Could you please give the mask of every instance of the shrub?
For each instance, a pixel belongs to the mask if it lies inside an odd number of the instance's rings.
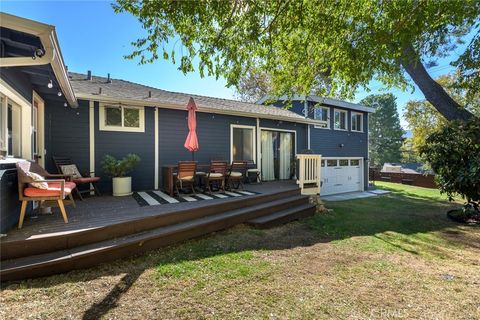
[[[111,177],[125,177],[138,163],[141,160],[139,156],[135,154],[129,154],[121,160],[109,155],[105,155],[103,159],[102,164],[104,170],[107,175]]]
[[[479,209],[480,195],[480,119],[475,117],[468,122],[454,121],[448,122],[444,127],[428,136],[424,145],[419,148],[420,153],[428,162],[433,170],[436,174],[436,179],[442,193],[446,193],[452,202],[454,195],[458,194],[467,202],[464,210],[468,210],[473,207],[477,212]]]

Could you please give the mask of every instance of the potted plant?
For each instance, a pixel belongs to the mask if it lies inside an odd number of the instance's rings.
[[[104,171],[108,176],[112,177],[113,191],[113,196],[126,196],[132,194],[131,187],[131,176],[126,175],[137,165],[140,160],[139,156],[135,154],[129,154],[122,159],[117,159],[110,155],[105,155],[103,159],[102,164]]]

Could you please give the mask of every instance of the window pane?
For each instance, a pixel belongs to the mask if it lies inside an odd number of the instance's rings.
[[[233,151],[233,160],[254,160],[254,148],[253,129],[245,128],[233,128],[233,143],[232,147]]]
[[[318,120],[327,121],[328,119],[328,110],[330,109],[323,107],[319,107],[321,108],[315,108],[315,119]]]
[[[351,166],[358,166],[359,164],[359,160],[351,160],[350,163]]]
[[[327,108],[322,108],[322,120],[327,121],[328,119],[328,115],[329,109]]]
[[[327,165],[328,167],[332,167],[337,166],[337,160],[327,160]]]
[[[140,109],[124,108],[124,127],[132,127],[139,128],[140,126]]]
[[[348,160],[339,160],[339,165],[342,166],[348,166],[349,162]]]
[[[110,126],[122,126],[122,122],[121,109],[120,107],[105,107],[105,125]]]
[[[334,124],[335,128],[340,129],[346,129],[346,112],[340,111],[335,111]]]
[[[362,131],[361,124],[361,115],[359,114],[352,114],[352,118],[351,116],[352,122],[352,130],[357,131]]]
[[[8,145],[8,155],[16,156],[17,157],[21,157],[21,144],[20,140],[21,136],[21,109],[19,106],[9,102],[7,109],[7,123]]]

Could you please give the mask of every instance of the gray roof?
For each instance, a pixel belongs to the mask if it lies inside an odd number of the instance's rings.
[[[279,97],[275,97],[266,95],[256,102],[258,104],[262,104],[271,99],[275,99],[283,101],[287,101],[290,99],[294,101],[305,101],[305,100],[317,103],[321,105],[327,105],[365,112],[372,113],[376,110],[373,108],[356,103],[349,102],[332,98],[318,96],[316,95],[307,95],[309,96],[301,95],[293,95],[292,97],[288,97],[284,95]]]
[[[177,107],[185,107],[190,97],[194,98],[200,112],[202,108],[213,111],[217,110],[221,113],[246,114],[256,117],[277,118],[294,121],[311,122],[301,115],[278,107],[261,105],[233,100],[203,96],[191,94],[167,91],[144,85],[118,79],[111,79],[111,83],[108,83],[106,77],[92,76],[92,80],[88,80],[85,74],[74,73],[70,72],[70,81],[76,95],[79,99],[95,96],[95,100],[116,102],[116,100],[129,101],[144,102],[146,106],[152,106],[159,105]],[[101,94],[99,94],[99,88],[101,88]],[[151,91],[151,97],[148,96]]]

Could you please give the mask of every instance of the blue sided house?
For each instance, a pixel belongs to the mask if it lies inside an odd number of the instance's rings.
[[[263,181],[297,179],[295,154],[306,151],[322,155],[322,195],[363,190],[368,182],[368,115],[373,109],[357,104],[316,96],[294,96],[287,109],[287,102],[282,98],[272,104],[264,104],[268,96],[255,104],[203,96],[167,91],[123,80],[92,75],[90,71],[86,74],[67,72],[53,27],[2,13],[1,41],[3,57],[1,67],[0,151],[5,157],[35,160],[49,171],[56,171],[51,156],[68,156],[79,166],[103,177],[101,161],[106,154],[121,157],[128,153],[136,153],[142,158],[141,166],[133,173],[133,190],[161,189],[163,183],[162,168],[182,160],[190,160],[193,155],[182,146],[188,133],[185,106],[191,96],[198,106],[197,129],[200,148],[194,155],[196,161],[205,163],[219,159],[228,160],[247,159],[257,163]],[[104,178],[99,187],[108,193],[111,183]]]
[[[289,102],[283,96],[273,101],[270,96],[253,103],[167,91],[111,77],[94,75],[90,70],[84,74],[69,72],[65,66],[59,43],[53,26],[0,12],[0,231],[3,235],[0,240],[0,281],[20,279],[39,276],[92,266],[99,263],[157,248],[243,223],[262,228],[269,227],[315,214],[316,206],[310,202],[306,187],[319,196],[365,190],[368,184],[368,115],[374,110],[361,105],[317,96],[295,96]],[[129,153],[137,154],[142,162],[131,172],[133,196],[111,197],[112,181],[103,169],[102,161],[107,154],[121,159]],[[222,192],[206,192],[214,175],[223,181],[246,180],[247,168],[243,167],[244,173],[234,172],[232,164],[227,175],[225,167],[236,159],[243,165],[248,162],[256,180],[266,181],[261,184],[249,184],[247,190],[231,186]],[[192,153],[183,146],[188,133],[186,106],[192,97],[197,107],[196,122],[199,150]],[[181,164],[195,167],[185,179],[191,183],[191,194],[172,190],[173,183],[182,182],[179,161],[196,160]],[[65,175],[57,160],[69,158],[85,175]],[[84,186],[94,185],[96,196],[79,202],[74,199],[73,190],[81,201],[81,191],[94,195]],[[223,174],[214,169],[215,163],[223,163]],[[209,170],[196,170],[197,164]]]

